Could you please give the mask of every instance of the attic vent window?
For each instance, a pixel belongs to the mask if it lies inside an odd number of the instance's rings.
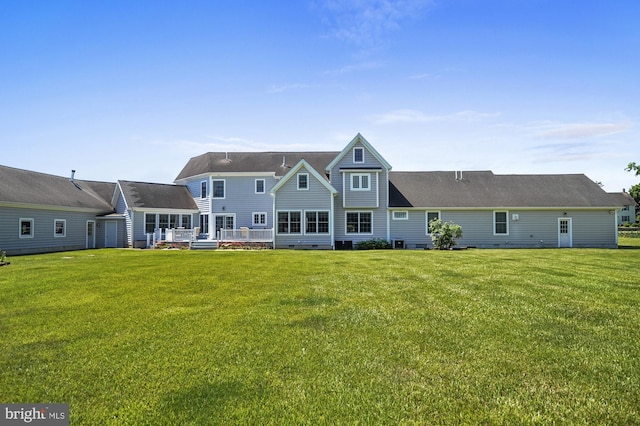
[[[361,147],[357,147],[353,149],[353,162],[356,163],[364,163],[364,149]]]

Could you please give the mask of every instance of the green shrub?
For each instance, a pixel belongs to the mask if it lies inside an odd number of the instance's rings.
[[[383,239],[373,238],[373,239],[362,241],[356,243],[355,248],[359,250],[364,250],[385,249],[391,249],[392,247],[391,243]]]
[[[451,248],[457,244],[456,239],[462,237],[462,230],[461,226],[456,224],[453,222],[443,222],[439,219],[433,219],[429,224],[429,228],[432,241],[435,247],[442,250]]]

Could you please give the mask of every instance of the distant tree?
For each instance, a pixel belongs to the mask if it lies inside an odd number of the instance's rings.
[[[432,241],[435,247],[442,250],[451,248],[457,244],[456,239],[462,236],[462,227],[452,222],[443,222],[439,219],[434,219],[429,222],[429,229]]]
[[[629,193],[634,199],[637,203],[640,203],[640,183],[635,185],[629,190]],[[631,172],[635,172],[635,175],[638,176],[640,175],[640,165],[635,163],[636,162],[630,162],[625,170]]]

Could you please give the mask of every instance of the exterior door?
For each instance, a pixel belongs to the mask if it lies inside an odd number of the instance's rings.
[[[215,230],[216,234],[220,229],[234,229],[235,223],[235,215],[215,215]]]
[[[558,247],[572,247],[572,222],[571,218],[560,218],[558,222]]]
[[[115,248],[117,245],[117,222],[113,221],[107,221],[105,224],[105,247],[110,248]]]
[[[87,221],[86,230],[86,247],[87,249],[91,249],[95,248],[95,221]]]

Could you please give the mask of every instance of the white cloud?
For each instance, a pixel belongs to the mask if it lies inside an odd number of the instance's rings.
[[[574,123],[551,125],[539,131],[536,136],[543,139],[579,139],[597,137],[610,135],[626,131],[633,127],[631,123],[625,122],[619,123]]]
[[[390,111],[386,113],[376,115],[372,117],[372,123],[380,125],[403,123],[423,123],[434,122],[457,121],[463,121],[465,122],[476,121],[488,118],[501,116],[499,112],[488,113],[484,113],[470,110],[466,110],[444,115],[429,115],[419,110],[405,109],[397,109],[399,110]]]

